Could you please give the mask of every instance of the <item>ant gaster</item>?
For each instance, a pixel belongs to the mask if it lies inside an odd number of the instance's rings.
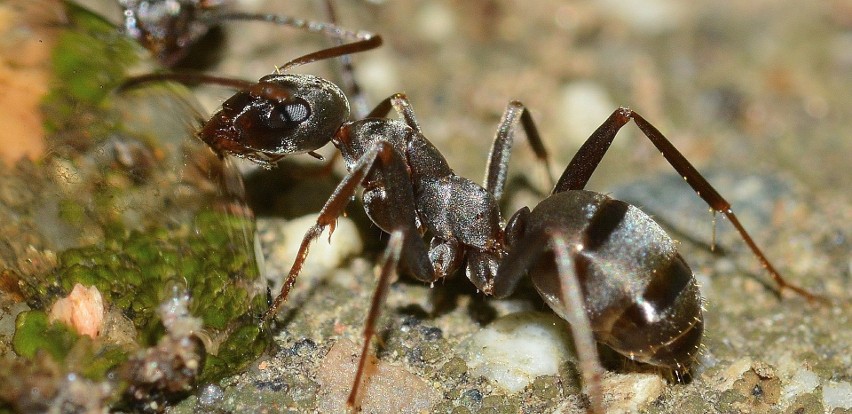
[[[726,216],[780,289],[789,289],[811,300],[816,296],[782,278],[738,220],[729,204],[658,130],[633,111],[619,107],[579,149],[555,185],[550,195],[532,209],[525,207],[514,213],[504,225],[498,205],[507,177],[508,161],[516,129],[520,125],[538,158],[547,165],[548,156],[529,112],[518,102],[511,102],[503,114],[491,150],[483,186],[455,175],[440,152],[424,137],[406,95],[398,94],[384,100],[364,119],[348,120],[349,108],[343,93],[331,82],[309,75],[277,73],[262,78],[256,83],[215,81],[239,89],[198,133],[221,156],[232,154],[268,165],[287,155],[312,151],[331,141],[341,154],[349,170],[321,210],[316,223],[305,235],[282,290],[264,317],[272,320],[287,297],[307,257],[309,245],[334,224],[361,185],[364,208],[372,221],[391,236],[380,264],[380,275],[363,331],[364,344],[348,404],[355,407],[366,357],[384,298],[398,265],[419,280],[431,284],[464,266],[468,279],[483,293],[500,298],[511,295],[522,278],[528,274],[538,292],[555,313],[570,323],[593,411],[603,412],[600,368],[595,342],[602,343],[633,360],[677,370],[686,370],[698,352],[703,331],[702,300],[694,276],[671,239],[660,226],[638,208],[584,188],[622,126],[632,120],[675,169],[710,207]],[[304,63],[370,49],[376,45],[362,41],[306,55],[283,66],[281,71]],[[384,118],[393,108],[402,119]],[[427,247],[421,236],[427,233],[432,237]]]

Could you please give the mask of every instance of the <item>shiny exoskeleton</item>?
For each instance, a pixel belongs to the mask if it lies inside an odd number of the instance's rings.
[[[594,411],[602,412],[601,371],[595,344],[596,340],[635,360],[678,370],[686,370],[698,352],[703,329],[700,293],[691,271],[677,251],[675,242],[648,216],[632,205],[583,189],[621,127],[632,119],[675,169],[713,209],[725,215],[778,285],[812,299],[810,292],[784,281],[742,226],[728,204],[663,135],[634,111],[618,108],[588,139],[565,169],[549,196],[531,210],[525,207],[504,221],[497,205],[506,181],[509,156],[517,127],[521,126],[538,157],[546,164],[548,157],[530,114],[520,102],[511,102],[504,112],[493,143],[483,186],[455,175],[440,152],[424,136],[406,97],[399,93],[383,101],[365,119],[349,120],[349,106],[341,90],[331,82],[309,75],[275,73],[253,84],[219,83],[242,88],[202,128],[198,135],[221,155],[232,154],[268,165],[289,154],[312,152],[330,141],[343,156],[348,172],[320,212],[316,223],[306,234],[282,290],[265,316],[272,320],[294,284],[314,240],[341,215],[359,186],[363,188],[362,203],[371,220],[391,237],[380,265],[380,278],[365,325],[362,354],[348,403],[355,406],[367,351],[387,288],[398,265],[421,282],[432,283],[462,268],[479,291],[498,297],[511,296],[521,278],[529,275],[536,289],[555,313],[570,323]],[[306,62],[369,49],[363,44],[349,50],[336,48],[311,54],[285,65],[284,69]],[[402,119],[386,119],[392,108]]]
[[[152,52],[162,65],[169,67],[174,66],[186,56],[192,46],[208,33],[213,28],[225,22],[242,21],[256,21],[291,27],[315,33],[322,33],[336,39],[356,38],[362,36],[338,27],[333,20],[335,15],[334,8],[329,0],[327,3],[328,13],[332,21],[328,23],[311,21],[293,17],[269,14],[228,11],[226,0],[117,0],[123,12],[123,30]]]
[[[565,261],[580,283],[585,302],[584,308],[598,341],[635,360],[664,367],[685,368],[697,353],[703,329],[700,294],[691,270],[677,251],[675,243],[660,226],[638,208],[602,194],[578,189],[555,193],[537,205],[532,211],[524,210],[518,213],[509,230],[516,232],[510,246],[547,246],[553,237],[561,237],[571,249],[567,257],[556,258],[552,252],[525,252],[523,248],[514,248],[503,262],[508,267],[497,272],[495,295],[504,296],[513,290],[512,282],[527,269],[535,287],[551,308],[563,319],[570,320],[569,308],[561,294],[561,277],[556,265],[557,260]]]
[[[355,32],[337,26],[336,9],[332,0],[325,0],[326,14],[330,22],[319,22],[294,17],[264,13],[250,13],[228,10],[228,0],[118,0],[123,16],[123,30],[150,51],[163,66],[171,68],[181,63],[187,57],[193,46],[214,28],[226,22],[263,22],[324,35],[338,42],[367,40],[376,36],[371,33],[362,31]],[[354,99],[360,114],[366,113],[366,104],[360,88],[354,78],[352,65],[348,55],[344,54],[341,59],[343,65],[341,76],[346,90]],[[202,76],[197,81],[203,82]]]
[[[190,47],[205,35],[216,24],[212,18],[220,8],[221,1],[195,0],[117,0],[123,10],[123,24],[125,32],[151,51],[160,63],[168,67],[173,66],[186,56]]]

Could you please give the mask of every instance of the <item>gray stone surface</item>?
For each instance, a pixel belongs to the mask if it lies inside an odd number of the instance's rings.
[[[665,218],[702,287],[705,298],[707,335],[691,381],[683,385],[661,373],[667,384],[639,409],[645,412],[837,412],[852,411],[852,323],[849,319],[852,221],[852,173],[847,165],[851,151],[852,7],[847,2],[747,1],[729,2],[656,0],[639,4],[602,0],[590,2],[538,1],[337,1],[343,26],[382,33],[386,46],[355,57],[356,70],[371,103],[399,90],[408,93],[426,135],[443,151],[458,174],[480,180],[491,139],[506,102],[518,98],[530,108],[553,158],[553,174],[558,175],[586,136],[618,105],[630,106],[659,128],[702,171],[717,172],[710,179],[743,215],[742,222],[788,280],[836,300],[832,306],[811,306],[802,298],[786,294],[779,300],[766,273],[722,219],[718,220],[721,255],[709,253],[711,217],[700,203],[676,202],[697,197],[675,178],[662,156],[631,126],[619,137],[588,188],[604,192],[627,188],[653,190],[660,198],[631,199],[653,215]],[[539,377],[522,392],[510,393],[470,373],[464,359],[452,350],[497,317],[522,309],[545,309],[530,292],[506,301],[487,301],[462,282],[437,283],[433,290],[404,278],[391,288],[374,350],[385,369],[416,377],[426,400],[439,396],[433,412],[574,412],[584,403],[577,390],[576,368],[566,363],[556,375]],[[224,384],[224,398],[204,401],[237,412],[321,410],[328,392],[319,376],[328,374],[327,352],[345,339],[360,345],[360,332],[374,284],[375,232],[364,241],[368,251],[342,268],[304,279],[281,313],[280,349],[247,373]],[[233,33],[217,72],[255,79],[298,55],[316,50],[324,43],[315,37],[254,24],[229,27]],[[511,175],[528,180],[528,187],[513,179],[503,212],[507,216],[521,205],[535,203],[548,184],[522,139],[513,153]],[[625,384],[641,384],[648,369],[614,358],[605,382],[608,399],[614,408]],[[309,2],[269,1],[244,1],[246,8],[323,19]],[[215,90],[198,91],[211,111],[228,94]],[[337,78],[327,63],[317,63],[297,70]],[[380,395],[369,392],[361,397],[377,408]],[[196,405],[192,397],[175,412],[190,412]],[[385,405],[370,412],[390,412],[399,406]],[[299,205],[306,195],[294,193],[290,202]],[[285,271],[291,263],[269,264]],[[340,375],[351,370],[341,362]]]

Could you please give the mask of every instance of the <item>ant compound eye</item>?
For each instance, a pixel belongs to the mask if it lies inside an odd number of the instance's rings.
[[[298,99],[294,101],[281,103],[275,105],[267,111],[266,123],[269,128],[282,128],[295,127],[296,125],[305,121],[310,117],[310,108],[306,101],[302,99]]]

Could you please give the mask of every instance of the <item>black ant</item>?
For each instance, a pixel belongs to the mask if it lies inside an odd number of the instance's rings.
[[[256,83],[215,78],[211,82],[239,89],[197,134],[221,156],[232,154],[268,166],[285,156],[313,151],[331,141],[341,154],[349,170],[320,212],[316,223],[304,237],[294,263],[281,290],[263,319],[272,320],[294,286],[311,244],[328,226],[331,230],[360,185],[364,207],[371,220],[391,237],[379,263],[380,276],[364,327],[364,342],[355,380],[347,401],[351,408],[356,405],[367,354],[384,298],[398,265],[422,282],[433,283],[463,268],[478,291],[500,298],[510,296],[527,273],[541,296],[554,312],[570,323],[593,411],[603,412],[600,366],[595,341],[606,345],[633,360],[682,372],[687,370],[698,353],[703,330],[702,299],[690,268],[679,254],[675,243],[653,219],[632,205],[584,189],[621,127],[632,120],[666,159],[712,209],[725,215],[781,290],[789,289],[812,301],[819,298],[787,281],[778,273],[736,217],[729,204],[656,128],[630,109],[618,108],[590,137],[571,160],[549,195],[531,210],[527,206],[514,213],[504,225],[498,205],[506,181],[509,158],[516,128],[520,125],[538,158],[547,166],[548,156],[529,111],[518,101],[508,103],[493,141],[483,187],[454,173],[440,152],[424,137],[406,95],[396,94],[384,100],[364,119],[349,120],[349,105],[342,91],[332,83],[314,76],[280,72],[305,63],[371,49],[381,42],[379,37],[316,52],[293,60]],[[179,76],[154,75],[129,81],[188,80]],[[386,119],[392,108],[403,119]],[[424,233],[431,236],[428,247],[422,239]]]
[[[183,62],[194,46],[214,28],[226,22],[262,22],[291,27],[313,33],[323,34],[341,44],[345,40],[363,40],[375,37],[372,33],[361,31],[355,32],[337,26],[337,12],[332,0],[325,0],[325,10],[330,22],[319,22],[289,16],[261,13],[250,13],[228,10],[224,0],[118,0],[123,15],[122,30],[150,51],[160,64],[168,68],[174,68]],[[341,55],[342,70],[341,78],[360,114],[366,113],[367,103],[355,78],[349,54]]]

